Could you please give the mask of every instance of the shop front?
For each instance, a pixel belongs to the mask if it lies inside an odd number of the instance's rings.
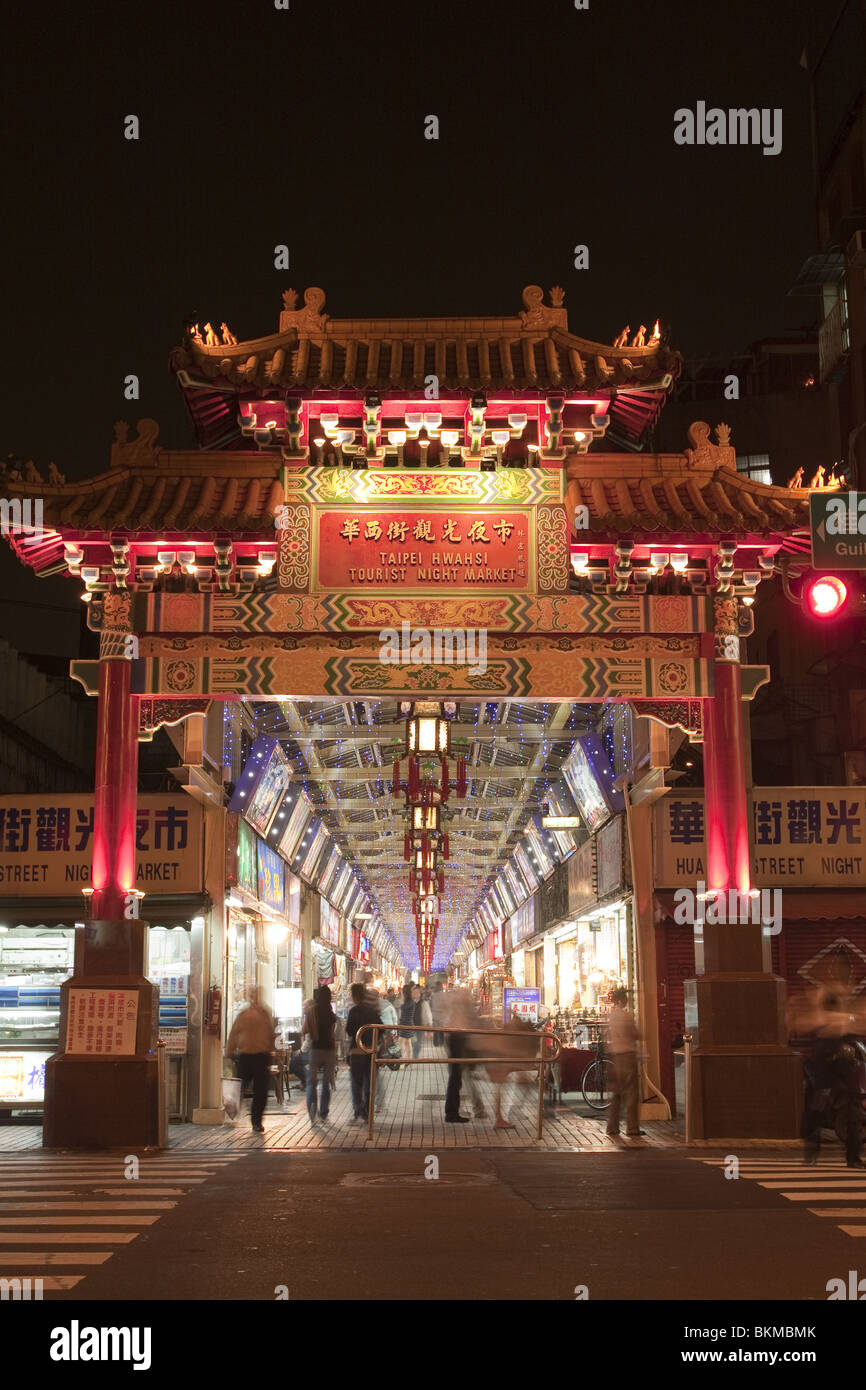
[[[234,862],[230,875],[226,900],[225,977],[224,988],[226,1003],[224,1026],[226,1038],[237,1015],[249,1000],[250,992],[255,988],[262,1003],[271,1009],[279,1026],[290,1029],[301,1026],[303,943],[300,923],[301,881],[287,867],[284,860],[243,819],[230,815]]]
[[[76,931],[83,932],[89,913],[93,823],[93,797],[53,794],[0,797],[0,982],[0,1115],[43,1110],[45,1062],[60,1046],[60,987],[73,971]],[[160,988],[159,1033],[168,1055],[168,1100],[170,1117],[186,1118],[190,1108],[190,1053],[198,1047],[189,1022],[201,1005],[201,980],[191,975],[193,937],[203,931],[212,902],[203,889],[203,826],[200,806],[184,793],[139,796],[136,835],[136,883],[140,898],[140,915],[148,922],[146,976]]]
[[[73,972],[76,929],[85,930],[80,903],[63,898],[40,900],[5,899],[0,910],[0,1115],[43,1109],[45,1063],[60,1044],[60,986]],[[159,1040],[165,1045],[168,1062],[168,1101],[170,1118],[186,1119],[191,1108],[189,1055],[191,1050],[190,1002],[195,1009],[200,993],[190,975],[192,934],[203,929],[211,901],[202,894],[147,898],[147,978],[159,988]]]
[[[498,1023],[503,1021],[504,1007],[505,968],[502,927],[498,926],[486,936],[483,952],[483,958],[478,980],[481,1011],[482,1015],[488,1016]]]

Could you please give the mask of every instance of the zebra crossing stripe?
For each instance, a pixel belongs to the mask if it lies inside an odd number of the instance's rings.
[[[775,1194],[790,1202],[828,1203],[857,1201],[862,1193],[863,1206],[831,1207],[808,1207],[809,1214],[835,1219],[839,1231],[846,1235],[857,1238],[866,1237],[866,1225],[841,1224],[840,1218],[860,1218],[866,1224],[866,1179],[850,1177],[851,1168],[837,1162],[805,1166],[802,1162],[790,1160],[739,1163],[738,1178],[754,1181],[757,1186]],[[728,1159],[705,1159],[704,1164],[719,1170],[727,1167]]]
[[[181,1157],[140,1160],[136,1177],[115,1188],[125,1164],[100,1156],[37,1155],[25,1158],[0,1157],[0,1278],[30,1278],[19,1271],[38,1271],[44,1290],[61,1293],[77,1286],[93,1268],[106,1264],[119,1247],[129,1246],[145,1231],[157,1223],[164,1212],[175,1208],[181,1198],[237,1161],[241,1155],[221,1155],[213,1158]],[[42,1271],[56,1266],[78,1268],[83,1272],[43,1276]],[[102,1246],[97,1250],[79,1247]]]
[[[0,1222],[5,1211],[100,1211],[105,1210],[132,1211],[142,1208],[150,1210],[171,1210],[179,1204],[175,1201],[140,1200],[97,1202],[71,1199],[67,1201],[31,1201],[17,1202],[0,1200]]]
[[[63,1215],[51,1216],[48,1220],[52,1227],[59,1226],[96,1225],[141,1226],[152,1225],[160,1219],[158,1215],[122,1216],[108,1214],[107,1216],[74,1215]],[[43,1216],[6,1216],[0,1212],[0,1231],[12,1227],[44,1227],[47,1219]]]
[[[832,1179],[814,1181],[804,1180],[798,1181],[793,1179],[785,1180],[759,1181],[757,1185],[767,1189],[777,1189],[798,1190],[811,1189],[819,1192],[823,1188],[833,1187],[866,1192],[866,1181],[860,1179],[854,1180]]]
[[[834,1201],[845,1201],[849,1202],[856,1198],[857,1193],[849,1191],[828,1191],[812,1188],[804,1191],[789,1190],[783,1191],[778,1194],[793,1202],[800,1201],[819,1201],[823,1202]]]
[[[861,1218],[866,1219],[866,1205],[858,1207],[840,1208],[835,1207],[826,1209],[820,1208],[809,1208],[810,1214],[820,1217],[847,1218]]]
[[[0,1252],[0,1265],[21,1265],[40,1266],[82,1264],[101,1265],[108,1261],[114,1253],[113,1251],[100,1252],[80,1251],[72,1251],[68,1253],[20,1251],[16,1252]],[[8,1275],[0,1275],[0,1277],[11,1277]]]
[[[67,1201],[31,1201],[17,1202],[0,1200],[0,1223],[4,1218],[5,1211],[100,1211],[105,1210],[132,1211],[142,1208],[150,1210],[171,1210],[179,1204],[175,1201],[140,1200],[97,1202],[71,1199]]]

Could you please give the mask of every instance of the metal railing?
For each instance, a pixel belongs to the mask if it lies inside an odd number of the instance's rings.
[[[355,1046],[371,1058],[370,1093],[368,1111],[368,1137],[372,1140],[374,1131],[376,1078],[378,1066],[435,1065],[506,1065],[513,1062],[512,1070],[528,1070],[538,1066],[537,1139],[542,1138],[545,1068],[559,1059],[563,1041],[554,1033],[531,1034],[524,1030],[497,1028],[458,1028],[450,1027],[385,1023],[364,1023],[355,1034]],[[379,1036],[381,1032],[398,1033],[437,1034],[443,1036],[519,1037],[526,1043],[531,1039],[538,1042],[539,1057],[501,1055],[496,1056],[474,1055],[466,1056],[394,1058],[378,1056]],[[361,1041],[362,1035],[372,1031],[373,1035],[369,1047]]]

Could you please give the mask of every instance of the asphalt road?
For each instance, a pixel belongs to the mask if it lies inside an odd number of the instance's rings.
[[[809,1210],[816,1201],[791,1202],[750,1176],[731,1181],[704,1161],[711,1153],[633,1148],[612,1154],[474,1151],[439,1154],[439,1179],[425,1179],[425,1154],[390,1152],[251,1153],[207,1178],[152,1227],[61,1296],[62,1300],[273,1300],[280,1291],[291,1300],[574,1300],[576,1287],[585,1285],[591,1300],[827,1300],[826,1282],[855,1268],[863,1243]],[[743,1159],[791,1162],[792,1153],[752,1152]]]

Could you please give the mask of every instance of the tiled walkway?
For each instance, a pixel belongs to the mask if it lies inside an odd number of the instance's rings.
[[[542,1140],[536,1140],[537,1085],[519,1087],[511,1081],[503,1090],[503,1110],[514,1129],[495,1129],[495,1090],[487,1079],[477,1081],[478,1098],[487,1115],[483,1118],[474,1118],[474,1103],[464,1078],[461,1110],[472,1122],[463,1125],[444,1122],[444,1098],[447,1081],[446,1061],[402,1067],[396,1072],[379,1069],[376,1088],[385,1076],[385,1106],[380,1112],[378,1104],[373,1140],[369,1142],[367,1124],[353,1124],[348,1066],[340,1064],[327,1124],[310,1125],[303,1091],[293,1088],[288,1103],[281,1108],[271,1095],[264,1119],[265,1134],[253,1133],[248,1119],[248,1100],[238,1121],[211,1126],[171,1125],[168,1136],[172,1150],[202,1151],[375,1149],[450,1148],[533,1148],[558,1151],[609,1151],[626,1147],[671,1147],[683,1144],[681,1122],[646,1122],[644,1138],[609,1139],[605,1133],[605,1115],[600,1112],[589,1117],[578,1112],[577,1097],[569,1097],[559,1110],[545,1105]],[[0,1128],[0,1152],[20,1151],[41,1146],[41,1130],[35,1126],[8,1126]]]

